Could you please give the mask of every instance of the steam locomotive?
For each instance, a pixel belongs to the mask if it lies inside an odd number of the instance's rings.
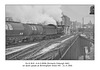
[[[44,40],[48,39],[52,39],[57,38],[64,34],[63,32],[63,28],[61,27],[56,26],[52,24],[47,25],[37,24],[24,24],[19,22],[11,21],[6,21],[6,46],[13,45],[11,44],[16,44],[24,42],[32,42]]]

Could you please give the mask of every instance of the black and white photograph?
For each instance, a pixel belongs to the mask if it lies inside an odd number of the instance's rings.
[[[95,5],[93,4],[5,4],[5,60],[95,60],[95,18]]]

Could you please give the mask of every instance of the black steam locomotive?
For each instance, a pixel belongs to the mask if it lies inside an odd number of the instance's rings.
[[[16,44],[24,42],[28,42],[32,41],[30,42],[34,41],[32,42],[39,41],[48,39],[52,39],[57,38],[64,34],[63,31],[62,27],[59,27],[52,24],[47,25],[37,24],[24,24],[19,22],[11,21],[6,21],[6,46],[14,44]]]

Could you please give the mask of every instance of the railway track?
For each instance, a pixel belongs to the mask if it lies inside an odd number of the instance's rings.
[[[53,48],[51,48],[50,47],[48,48],[48,46],[49,46],[53,44],[54,45],[55,44],[55,46],[56,46],[60,44],[60,42],[64,42],[66,40],[66,38],[71,37],[72,35],[69,35],[69,36],[64,36],[60,38],[57,38],[57,39],[51,39],[51,40],[42,41],[41,42],[35,45],[32,45],[30,47],[21,50],[18,50],[19,51],[13,52],[14,53],[6,54],[6,58],[7,60],[26,60],[32,58],[33,56],[36,56],[36,55],[39,56],[39,53],[44,50],[43,49],[46,49],[46,51],[48,52],[49,50],[47,51],[47,49],[53,49]],[[59,43],[57,44],[57,43]],[[43,52],[42,53],[43,54]],[[47,49],[46,48],[47,48]],[[38,55],[37,54],[38,54]]]

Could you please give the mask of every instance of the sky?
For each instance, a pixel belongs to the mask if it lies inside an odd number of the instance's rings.
[[[73,21],[77,21],[82,23],[82,18],[84,18],[84,24],[86,24],[91,20],[92,23],[94,23],[94,15],[89,15],[90,10],[90,6],[93,6],[91,5],[62,5],[61,8],[64,14],[68,16],[69,18],[70,16],[70,20]]]
[[[62,18],[62,11],[63,13],[63,14],[69,17],[71,21],[77,21],[82,23],[82,18],[84,18],[84,24],[86,24],[90,22],[90,20],[93,24],[94,22],[94,15],[90,15],[89,12],[90,14],[90,7],[93,5],[84,5],[86,4],[82,5],[80,4],[79,6],[78,4],[74,5],[73,4],[71,5],[65,4],[61,5],[57,4],[59,5],[6,5],[6,17],[9,16],[7,17],[12,17],[15,21],[17,20],[21,20],[21,22],[26,22],[24,23],[30,22],[37,23],[41,23],[45,22],[48,23],[52,24],[51,23],[56,25],[56,21],[62,22],[60,21],[62,21],[61,16]]]
[[[61,10],[59,5],[34,5],[28,4],[30,5],[26,4],[28,5],[23,4],[19,5],[14,4],[16,5],[12,4],[14,5],[8,4],[7,4],[5,8],[6,8],[6,12],[5,10],[6,14],[6,17],[13,17],[11,18],[15,21],[19,21],[26,24],[28,23],[35,24],[41,24],[39,23],[47,25],[48,24],[52,24],[56,25],[57,24],[56,21],[61,22],[62,20],[61,16],[62,18],[62,10]]]

